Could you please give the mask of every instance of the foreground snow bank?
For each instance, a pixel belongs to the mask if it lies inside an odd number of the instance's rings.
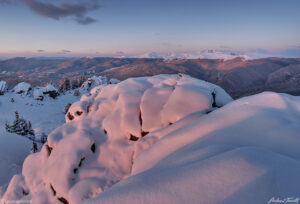
[[[13,178],[3,199],[10,200],[32,198],[34,203],[141,203],[268,203],[274,196],[279,198],[296,197],[300,194],[300,148],[299,134],[300,130],[300,97],[267,92],[233,101],[222,89],[214,85],[185,76],[169,75],[158,75],[160,76],[129,79],[116,85],[99,86],[91,90],[91,94],[82,96],[81,101],[72,105],[66,117],[66,124],[58,128],[50,134],[48,144],[43,146],[41,152],[28,156],[23,165],[23,174]]]
[[[300,177],[298,176],[300,168],[300,142],[299,137],[300,125],[300,98],[287,95],[266,92],[261,94],[244,98],[233,102],[220,109],[187,124],[174,131],[169,132],[165,130],[156,131],[144,138],[135,145],[139,147],[149,147],[153,140],[158,140],[152,147],[140,151],[133,163],[132,176],[120,182],[93,199],[84,201],[84,203],[250,203],[267,203],[274,197],[283,199],[289,197],[297,198],[300,193]]]
[[[49,135],[47,144],[43,146],[41,152],[28,156],[23,165],[23,172],[24,180],[34,203],[78,203],[85,199],[94,197],[114,184],[130,176],[134,159],[142,150],[154,144],[158,140],[147,139],[148,144],[142,141],[156,131],[171,132],[191,122],[232,101],[231,97],[221,88],[212,84],[183,75],[160,75],[152,77],[132,78],[115,85],[101,85],[91,90],[91,94],[82,96],[81,101],[72,105],[66,116],[66,124],[58,128]],[[6,200],[21,199],[18,193],[13,193],[8,190],[4,196]],[[19,190],[23,188],[9,186],[9,189]]]

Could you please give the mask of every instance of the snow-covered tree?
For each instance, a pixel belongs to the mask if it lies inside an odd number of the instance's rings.
[[[81,87],[85,81],[85,79],[84,75],[82,75],[78,77],[77,78],[78,87]]]
[[[44,144],[47,140],[47,136],[43,131],[40,137],[41,144],[42,142]]]
[[[71,106],[71,105],[72,104],[68,103],[65,105],[64,112],[66,114]]]
[[[80,96],[80,91],[77,89],[75,90],[73,95],[76,96]]]
[[[30,121],[27,122],[26,120],[20,117],[18,112],[16,110],[15,115],[15,119],[12,125],[9,125],[8,122],[6,122],[5,127],[6,131],[10,133],[14,133],[20,135],[28,137],[29,139],[34,141],[35,139],[35,134]]]
[[[71,83],[69,78],[66,78],[62,79],[62,80],[59,85],[59,92],[65,93],[63,92],[67,91],[71,89]]]

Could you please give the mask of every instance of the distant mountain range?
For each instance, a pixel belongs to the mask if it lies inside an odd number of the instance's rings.
[[[73,58],[69,59],[33,58],[16,58],[0,61],[0,80],[6,80],[11,87],[17,83],[23,81],[31,83],[33,85],[41,85],[51,82],[56,85],[62,78],[67,77],[71,78],[83,75],[87,77],[94,75],[101,75],[122,80],[132,77],[145,76],[150,76],[160,74],[167,74],[184,73],[216,84],[222,87],[235,98],[261,92],[267,90],[279,92],[283,92],[296,95],[300,95],[300,58],[276,58],[254,59],[248,60],[241,57],[236,57],[228,60],[220,59],[177,59],[137,58]]]

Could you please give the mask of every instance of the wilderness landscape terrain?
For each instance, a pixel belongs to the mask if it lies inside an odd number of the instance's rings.
[[[59,59],[16,58],[0,61],[0,79],[5,79],[10,87],[14,86],[19,82],[25,81],[35,86],[50,83],[58,84],[60,80],[66,77],[73,78],[82,75],[89,77],[95,75],[100,75],[123,80],[130,77],[149,76],[160,74],[171,74],[184,73],[189,75],[218,85],[225,89],[229,94],[235,98],[262,92],[263,91],[273,91],[287,93],[295,95],[300,95],[300,58],[272,58],[245,60],[244,58],[239,57],[228,60],[218,59],[175,59],[171,60],[144,58],[83,58]]]

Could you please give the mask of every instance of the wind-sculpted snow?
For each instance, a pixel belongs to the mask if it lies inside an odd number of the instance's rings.
[[[222,88],[203,81],[197,80],[185,75],[159,75],[152,77],[132,78],[117,84],[101,85],[92,89],[90,95],[83,95],[80,101],[72,105],[66,115],[66,124],[58,128],[49,135],[47,144],[43,146],[41,152],[28,156],[24,162],[23,169],[24,180],[34,203],[78,203],[85,199],[94,197],[120,181],[130,176],[134,159],[140,150],[147,147],[136,147],[139,141],[156,131],[174,127],[178,128],[232,101],[231,97]],[[13,195],[19,195],[8,191],[5,195],[4,199],[17,199]],[[21,189],[15,187],[10,189]]]
[[[91,90],[91,95],[84,95],[79,102],[72,105],[66,117],[67,123],[52,132],[41,152],[27,157],[24,163],[22,176],[14,177],[3,199],[22,199],[18,196],[32,197],[34,203],[131,203],[179,203],[252,203],[267,203],[273,199],[297,198],[300,194],[300,148],[299,134],[300,130],[300,98],[284,94],[267,92],[233,101],[221,88],[206,82],[197,80],[185,75],[161,75],[153,77],[132,78],[115,85],[99,86]],[[20,190],[28,191],[29,195],[20,194]]]
[[[300,177],[298,176],[300,168],[300,142],[299,137],[300,125],[300,98],[282,94],[267,92],[261,94],[237,100],[205,116],[187,123],[178,128],[174,127],[169,131],[170,127],[151,133],[135,145],[139,152],[135,157],[130,178],[122,181],[92,200],[87,200],[83,203],[226,203],[267,203],[274,198],[285,199],[289,198],[293,200],[299,198],[300,190]]]

